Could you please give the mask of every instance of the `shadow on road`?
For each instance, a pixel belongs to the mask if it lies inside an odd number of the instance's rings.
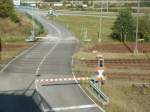
[[[70,85],[77,85],[81,83],[77,82],[79,83],[75,82],[71,82],[67,83],[61,83],[49,84],[42,84],[42,86],[51,86],[64,85],[64,86],[67,85],[65,86]]]
[[[44,111],[42,107],[40,106],[43,105],[47,109],[52,110],[52,108],[51,108],[39,93],[38,93],[34,90],[28,90],[24,95],[24,91],[26,90],[18,90],[14,91],[10,91],[0,92],[0,112],[42,112]],[[52,112],[54,111],[50,111]]]
[[[41,112],[40,108],[38,106],[33,99],[32,96],[20,95],[19,95],[12,93],[8,94],[10,93],[3,93],[1,94],[0,95],[0,112]]]

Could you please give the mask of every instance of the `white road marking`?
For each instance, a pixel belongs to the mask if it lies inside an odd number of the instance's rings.
[[[47,79],[44,81],[48,82],[50,80]]]
[[[58,81],[57,77],[55,80],[54,78],[54,81]]]
[[[69,110],[80,109],[84,109],[89,108],[98,107],[94,104],[90,104],[92,105],[81,105],[77,106],[63,107],[53,108],[54,111],[58,111]]]
[[[52,23],[48,22],[47,24],[49,24],[51,26],[58,32],[59,36],[60,37],[61,37],[61,33],[60,29],[59,29],[54,25]]]
[[[33,48],[39,44],[40,43],[37,43],[35,44],[29,48],[23,51],[18,55],[10,61],[2,68],[0,72],[2,72],[14,61],[20,57],[25,54]]]
[[[80,80],[80,78],[76,78],[75,80]]]
[[[48,52],[43,58],[39,64],[36,70],[36,73],[34,74],[38,75],[40,70],[40,68],[47,57],[49,55],[50,55],[57,46],[59,44],[59,40]]]
[[[73,80],[71,79],[73,78],[68,78],[69,81]]]
[[[49,80],[52,82],[55,80],[51,79]]]
[[[60,78],[59,81],[62,81],[64,79]]]
[[[43,82],[45,80],[42,79],[39,81]]]

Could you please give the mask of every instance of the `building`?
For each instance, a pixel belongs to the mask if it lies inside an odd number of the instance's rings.
[[[21,0],[21,4],[27,6],[25,5],[36,7],[38,3],[39,4],[42,3],[42,0]]]
[[[21,2],[21,0],[13,0],[13,4],[16,6],[20,6]]]

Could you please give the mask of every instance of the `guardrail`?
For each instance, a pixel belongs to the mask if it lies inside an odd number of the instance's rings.
[[[93,79],[91,79],[90,82],[90,88],[91,86],[97,96],[100,100],[103,105],[107,105],[109,102],[109,97],[102,92],[100,88],[101,84],[96,81]]]

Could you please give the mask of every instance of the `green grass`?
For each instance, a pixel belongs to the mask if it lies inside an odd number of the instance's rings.
[[[5,51],[1,52],[1,63],[5,63],[3,64],[8,63],[6,62],[10,60],[17,55],[20,51],[20,49],[16,49],[18,50],[9,51]]]
[[[1,54],[0,64],[4,64],[8,62],[8,61],[14,57],[19,53],[26,48],[30,46],[31,45],[26,42],[25,41],[26,38],[31,35],[32,26],[32,22],[31,19],[24,14],[23,13],[19,13],[18,15],[20,19],[20,23],[15,23],[13,22],[9,19],[8,18],[4,19],[0,18],[0,36],[2,44],[2,45],[7,44],[11,44],[13,47],[13,44],[18,45],[24,45],[24,47],[14,48],[12,48],[12,50],[3,49],[2,47],[2,51]],[[44,28],[43,25],[36,20],[34,20],[35,28],[36,32],[35,30],[37,36],[47,33],[46,32]]]
[[[21,14],[19,14],[20,22],[21,23],[15,23],[13,22],[9,19],[0,19],[1,20],[0,23],[0,37],[2,41],[2,43],[8,42],[9,43],[13,42],[12,43],[24,42],[26,37],[29,35],[30,35],[31,28],[32,28],[31,24],[29,20],[25,15]]]
[[[149,112],[150,110],[149,106],[150,102],[150,88],[138,87],[134,87],[133,88],[132,83],[150,83],[150,80],[136,80],[118,79],[108,79],[105,84],[105,85],[102,86],[102,92],[103,90],[105,94],[109,96],[110,100],[110,101],[109,105],[105,106],[102,106],[98,99],[94,97],[93,96],[93,92],[91,95],[91,92],[92,90],[89,91],[89,84],[85,82],[82,82],[81,84],[82,86],[95,102],[104,108],[105,111],[106,109],[106,112]],[[78,60],[74,59],[74,63],[75,63],[73,67],[74,72],[76,75],[76,77],[80,77],[82,76],[89,77],[94,75],[98,73],[96,72],[95,68],[97,67],[88,67],[87,65],[79,63]],[[136,72],[138,73],[142,72],[145,73],[145,71],[138,70],[134,68],[128,67],[130,68],[116,69],[104,69],[108,72],[119,73],[130,73],[131,75]],[[74,57],[79,59],[84,55],[82,54],[81,54],[78,56],[75,55]],[[87,57],[90,56],[89,54]],[[84,57],[86,56],[85,54]],[[139,75],[141,75],[140,73]],[[117,71],[114,71],[115,70]],[[107,77],[107,74],[106,75]]]
[[[98,11],[77,11],[63,10],[59,10],[57,11],[58,13],[67,14],[65,13],[72,14],[79,14],[90,15],[99,16],[100,12]],[[119,13],[117,12],[102,12],[102,15],[107,16],[115,16]]]
[[[121,80],[108,80],[108,81],[102,88],[105,93],[110,97],[110,101],[109,105],[104,107],[107,112],[149,112],[150,110],[149,106],[150,102],[150,90],[149,88],[139,87],[134,87],[132,86],[131,81]],[[133,84],[135,82],[133,81],[132,81]]]
[[[35,30],[35,35],[37,36],[41,36],[46,34],[47,32],[43,25],[36,19],[34,17],[34,22],[33,22]],[[32,22],[32,16],[27,13],[26,12],[26,16],[30,19],[31,24]]]
[[[93,92],[91,95],[92,89],[89,90],[89,84],[86,82],[82,82],[81,85],[84,88],[91,98],[105,110],[107,111],[105,112],[149,112],[150,110],[149,106],[150,102],[150,88],[140,87],[134,87],[133,88],[132,83],[141,83],[139,82],[148,83],[146,82],[150,83],[150,81],[148,80],[137,80],[113,79],[108,79],[104,85],[102,87],[102,91],[110,98],[110,102],[108,105],[104,106],[98,101],[100,100],[96,98],[93,96]],[[96,74],[94,71],[95,71],[95,68],[88,67],[86,68],[85,66],[75,65],[74,70],[75,72],[77,77],[86,76],[92,76]],[[80,73],[76,73],[78,72],[76,70],[80,71]],[[84,72],[85,71],[87,72]]]
[[[85,85],[82,85],[82,86],[92,99],[94,99],[96,103],[100,105],[106,112],[149,112],[150,110],[149,106],[150,100],[149,93],[150,95],[150,90],[149,88],[137,87],[132,86],[132,85],[129,81],[123,80],[109,80],[109,82],[107,84],[103,85],[102,90],[108,97],[109,95],[109,104],[104,106],[104,105],[101,104],[93,94],[93,90],[91,89],[87,83],[81,83]]]
[[[87,17],[79,16],[58,16],[54,18],[53,19],[54,20],[61,23],[66,26],[68,26],[68,27],[75,35],[80,41],[81,39],[82,41],[83,37],[81,33],[81,29],[83,24],[87,29],[88,33],[88,38],[90,38],[91,39],[93,43],[97,42],[98,38],[99,24],[99,18],[97,17],[91,17],[85,16]],[[106,18],[102,20],[102,41],[107,42],[114,41],[110,36],[112,32],[112,29],[111,29],[114,22],[114,19],[108,19]],[[49,18],[52,19],[51,17]]]
[[[20,36],[14,35],[16,36],[10,35],[5,35],[5,38],[2,38],[2,43],[17,43],[24,42],[26,37],[24,36]]]
[[[16,43],[25,42],[25,39],[29,36],[31,35],[32,26],[32,22],[31,17],[30,15],[24,14],[19,13],[18,15],[20,19],[20,23],[15,23],[13,22],[9,19],[8,18],[4,19],[0,18],[0,37],[2,41],[2,43]],[[46,30],[44,28],[42,24],[35,19],[34,21],[35,35],[38,36],[44,35],[46,34]]]

